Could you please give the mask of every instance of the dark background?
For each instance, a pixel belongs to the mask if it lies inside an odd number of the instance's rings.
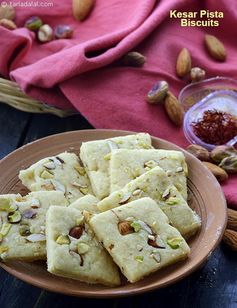
[[[185,279],[174,285],[169,287],[139,296],[112,300],[76,298],[49,292],[31,286],[17,279],[0,269],[0,308],[37,308],[41,307],[46,308],[55,308],[59,307],[74,308],[98,308],[103,307],[120,308],[148,308],[163,307],[192,308],[196,307],[221,308],[237,307],[237,253],[231,251],[222,244],[221,244],[211,256],[203,267]],[[61,119],[51,115],[34,115],[15,110],[3,104],[0,104],[0,159],[17,148],[29,142],[49,135],[72,130],[78,130],[92,128],[92,126],[83,118],[79,115],[72,116],[65,119]]]

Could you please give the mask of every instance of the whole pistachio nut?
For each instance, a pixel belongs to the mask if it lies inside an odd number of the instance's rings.
[[[54,33],[55,37],[58,39],[62,39],[71,38],[73,34],[73,32],[72,28],[68,25],[59,25],[55,28]]]
[[[0,5],[0,19],[3,19],[14,20],[16,12],[15,14],[15,8],[13,6],[7,5]]]
[[[220,145],[222,146],[217,146],[211,151],[210,155],[212,160],[216,162],[216,163],[220,163],[224,158],[237,155],[237,150],[232,146]]]
[[[37,16],[33,16],[31,17],[26,21],[24,26],[30,30],[33,31],[37,31],[43,24],[42,20]]]
[[[43,43],[51,41],[53,38],[53,30],[49,25],[45,24],[41,26],[38,31],[38,37],[39,41]]]
[[[135,51],[130,51],[132,52],[129,52],[125,55],[123,56],[119,62],[119,64],[123,65],[124,66],[138,67],[142,67],[145,63],[147,58],[140,53]]]
[[[202,161],[209,161],[209,151],[203,147],[199,145],[193,144],[189,145],[186,149],[186,150],[197,158]]]
[[[219,167],[220,167],[226,171],[228,173],[237,173],[237,155],[233,156],[226,157],[224,158],[219,165]]]
[[[193,67],[190,72],[190,77],[192,82],[197,82],[202,80],[205,79],[206,72],[204,72],[206,71],[198,67]]]
[[[166,96],[169,88],[168,83],[165,81],[160,81],[156,83],[148,93],[147,96],[147,102],[151,104],[156,104],[162,102]]]

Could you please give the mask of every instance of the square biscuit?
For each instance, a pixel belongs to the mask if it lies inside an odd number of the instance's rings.
[[[173,151],[152,149],[150,150],[144,150],[140,149],[136,150],[119,149],[121,150],[116,150],[111,153],[110,166],[110,184],[111,182],[110,191],[111,193],[124,187],[128,183],[147,171],[157,166],[161,167],[165,171],[166,171],[171,180],[174,185],[183,196],[186,201],[187,199],[187,181],[186,177],[188,172],[187,163],[186,165],[184,154],[180,151]]]
[[[168,224],[168,219],[158,206],[155,201],[150,198],[144,198],[130,202],[127,204],[99,214],[91,218],[89,222],[98,238],[103,244],[128,280],[133,283],[158,270],[168,265],[184,259],[189,255],[190,249],[185,240],[181,235],[178,230]]]
[[[55,156],[45,158],[39,161],[31,166],[25,170],[20,171],[19,177],[23,184],[31,191],[41,191],[43,190],[50,191],[54,190],[63,192],[70,203],[87,194],[92,192],[89,180],[85,170],[83,166],[81,165],[79,157],[76,154],[64,152]]]
[[[158,167],[153,168],[130,182],[123,188],[113,193],[99,202],[97,206],[100,211],[105,211],[125,204],[132,201],[145,197],[149,197],[156,201],[161,210],[166,214],[169,219],[169,221],[186,239],[197,232],[201,225],[200,218],[188,205],[182,196],[171,182],[170,178],[166,174],[164,170],[157,166]]]
[[[85,167],[91,182],[92,189],[97,198],[101,199],[109,195],[110,191],[109,171],[109,167],[110,153],[115,149],[125,148],[134,149],[148,149],[152,148],[151,143],[151,139],[149,134],[141,133],[140,134],[118,137],[102,140],[91,141],[83,143],[80,150],[80,157]]]
[[[96,238],[93,231],[86,222],[85,218],[81,212],[73,208],[63,208],[56,206],[52,206],[47,213],[46,224],[47,248],[47,257],[48,271],[55,275],[74,279],[89,283],[98,283],[110,286],[115,286],[120,284],[120,277],[118,269],[110,256]]]
[[[3,261],[16,260],[30,261],[41,260],[45,260],[46,258],[45,218],[48,208],[52,205],[56,205],[64,207],[68,205],[68,202],[62,192],[48,192],[44,191],[42,192],[33,192],[24,197],[19,194],[17,195],[12,194],[8,195],[0,195],[0,214],[1,218],[0,225],[0,257]]]

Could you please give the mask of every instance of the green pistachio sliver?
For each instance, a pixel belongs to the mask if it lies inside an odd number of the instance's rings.
[[[89,245],[86,244],[81,242],[82,243],[78,243],[77,248],[79,254],[86,254],[84,253],[88,252],[89,249]]]
[[[58,236],[58,238],[56,239],[56,243],[60,244],[61,245],[66,244],[70,244],[70,240],[68,236],[66,235],[62,235]]]
[[[0,211],[13,212],[17,209],[17,206],[15,204],[11,204],[11,201],[8,199],[2,198],[4,199],[0,199]]]
[[[83,216],[81,217],[76,219],[76,225],[79,226],[84,222],[84,217]]]
[[[167,243],[172,249],[177,249],[179,248],[181,243],[182,243],[183,239],[181,238],[171,238],[173,239],[169,239],[168,238]]]
[[[40,177],[43,179],[51,179],[55,176],[47,170],[45,170],[41,173]]]
[[[143,256],[137,256],[134,258],[137,262],[142,263],[144,259],[144,257]]]
[[[11,223],[16,223],[20,222],[22,217],[20,212],[18,211],[16,211],[10,215],[8,215],[8,221]]]
[[[85,175],[86,173],[85,168],[81,166],[77,165],[79,166],[74,166],[74,169],[81,175]]]
[[[179,199],[174,197],[170,197],[166,202],[166,204],[170,205],[174,205],[179,203]]]
[[[135,232],[139,232],[141,230],[141,226],[139,222],[135,221],[134,220],[131,224],[131,226],[134,230]]]
[[[12,226],[10,223],[3,223],[2,227],[0,231],[0,233],[3,235],[1,236],[6,236],[10,230]]]
[[[104,156],[104,160],[108,160],[106,161],[110,160],[111,156],[111,152],[109,153]]]
[[[29,225],[21,225],[19,228],[19,232],[21,236],[27,236],[31,234]]]
[[[0,254],[4,253],[4,252],[8,251],[9,248],[6,246],[0,246]]]
[[[0,232],[0,244],[3,240],[3,236]]]

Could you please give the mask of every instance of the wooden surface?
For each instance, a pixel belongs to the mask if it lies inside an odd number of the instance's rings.
[[[222,244],[210,257],[206,264],[200,269],[190,276],[182,281],[170,287],[139,296],[113,300],[81,299],[48,292],[31,286],[11,276],[0,268],[0,308],[28,308],[33,307],[54,308],[63,307],[67,308],[74,307],[86,308],[93,307],[129,308],[170,307],[186,308],[203,307],[214,308],[237,307],[237,253],[231,251]],[[33,140],[56,133],[72,130],[91,128],[90,124],[80,116],[73,116],[66,119],[62,119],[49,115],[33,115],[14,110],[10,107],[0,104],[0,159],[22,145]]]

